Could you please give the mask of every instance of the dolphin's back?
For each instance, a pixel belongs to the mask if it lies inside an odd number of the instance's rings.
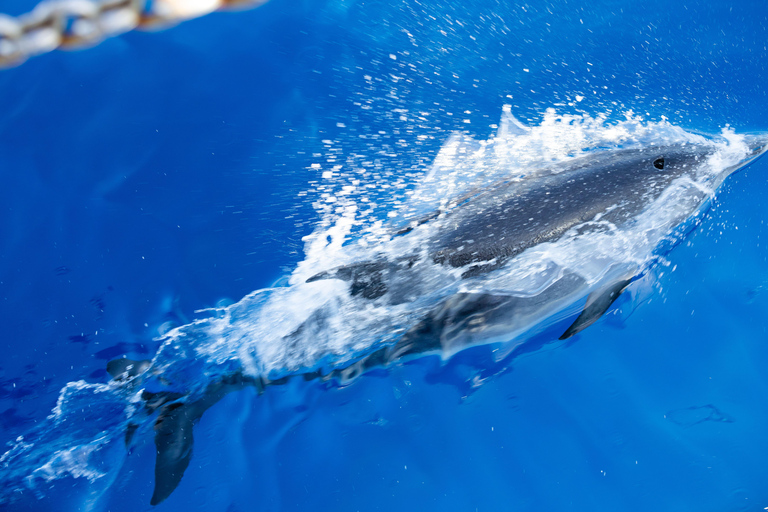
[[[662,193],[672,180],[686,173],[695,163],[707,154],[704,149],[681,146],[670,146],[639,150],[624,150],[579,159],[571,168],[555,173],[549,173],[521,182],[497,186],[449,212],[435,222],[443,222],[430,248],[434,261],[460,267],[475,263],[467,272],[472,273],[494,268],[486,262],[498,263],[542,242],[556,240],[572,227],[594,219],[601,214],[601,219],[618,225],[638,214]]]

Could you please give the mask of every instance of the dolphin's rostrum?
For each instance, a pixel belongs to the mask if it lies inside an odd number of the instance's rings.
[[[502,268],[523,252],[542,243],[556,241],[569,232],[596,219],[620,228],[630,223],[660,197],[675,180],[693,174],[716,150],[715,145],[689,143],[634,149],[603,150],[539,172],[533,178],[498,183],[477,191],[395,233],[395,237],[417,237],[422,250],[388,259],[373,259],[327,270],[309,278],[306,282],[333,279],[349,282],[349,294],[360,301],[387,301],[392,304],[408,303],[407,295],[398,292],[423,265],[436,265],[459,272],[461,279],[470,279]],[[567,339],[594,323],[644,269],[622,266],[584,296],[584,279],[575,273],[566,272],[539,293],[527,297],[481,292],[461,291],[445,297],[392,343],[378,348],[347,364],[324,371],[314,368],[301,373],[306,378],[336,379],[344,384],[371,369],[431,353],[447,357],[470,346],[510,339],[554,311],[561,312],[553,324],[564,325],[554,338]],[[285,382],[287,377],[274,380],[237,371],[208,385],[202,398],[194,399],[174,392],[142,393],[147,413],[159,412],[154,424],[156,449],[155,486],[151,504],[155,505],[166,499],[177,487],[192,457],[193,428],[204,412],[230,392],[250,386],[262,389]],[[107,364],[112,377],[128,384],[152,368],[152,362],[120,359]],[[708,199],[706,191],[694,191],[672,224],[683,223]],[[765,151],[765,143],[754,143],[748,158],[720,173],[722,178],[753,161]],[[318,326],[301,325],[294,335]],[[125,440],[129,443],[135,426],[130,428]],[[582,304],[581,310],[572,311],[574,304]]]

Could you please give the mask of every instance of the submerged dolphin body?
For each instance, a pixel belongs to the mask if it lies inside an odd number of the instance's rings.
[[[411,237],[418,242],[419,251],[360,262],[324,271],[305,280],[309,283],[331,279],[349,282],[349,294],[362,303],[410,304],[424,286],[416,284],[420,270],[432,265],[448,270],[455,269],[458,281],[467,282],[502,268],[530,248],[558,240],[574,230],[603,229],[589,226],[590,221],[620,227],[631,225],[641,213],[661,197],[674,181],[693,175],[717,149],[711,144],[681,144],[638,149],[605,150],[537,173],[534,178],[498,183],[461,199],[444,209],[396,233],[397,238]],[[514,339],[549,316],[548,326],[569,322],[553,337],[568,338],[595,322],[643,269],[631,266],[620,266],[605,275],[598,285],[588,285],[583,277],[574,272],[562,271],[537,293],[522,296],[487,292],[457,291],[444,296],[392,343],[376,346],[355,360],[323,368],[322,362],[297,373],[309,378],[337,379],[344,383],[371,369],[434,352],[446,357],[471,346]],[[156,450],[155,487],[151,502],[154,506],[168,497],[178,485],[192,455],[193,427],[203,413],[228,393],[251,385],[261,389],[286,382],[288,377],[273,379],[239,370],[208,385],[200,397],[193,398],[170,392],[143,393],[146,412],[160,411],[154,425]],[[151,362],[124,360],[111,361],[107,369],[114,378],[129,384],[151,369]],[[672,228],[689,218],[706,200],[709,192],[692,187],[670,224]],[[284,339],[284,343],[298,345],[324,326],[322,320],[310,316],[299,328]],[[765,142],[753,144],[746,159],[719,172],[715,187],[729,174],[749,164],[766,150]],[[137,428],[129,425],[128,441]]]

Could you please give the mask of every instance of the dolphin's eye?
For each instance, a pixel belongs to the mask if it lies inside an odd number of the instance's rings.
[[[653,161],[653,163],[654,167],[658,169],[663,169],[665,164],[665,161],[663,157],[661,157]]]

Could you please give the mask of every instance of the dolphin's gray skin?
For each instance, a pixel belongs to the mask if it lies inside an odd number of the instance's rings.
[[[469,267],[464,275],[484,272],[502,265],[504,261],[539,243],[559,239],[568,229],[602,215],[601,219],[619,225],[634,217],[660,195],[674,179],[690,171],[692,167],[711,154],[712,150],[683,145],[656,148],[623,150],[583,158],[571,168],[520,183],[498,186],[446,216],[446,225],[432,245],[433,259],[437,262],[444,262],[454,267]]]
[[[417,225],[430,224],[435,228],[427,242],[427,257],[432,263],[463,269],[462,277],[467,278],[494,270],[525,250],[543,242],[558,240],[567,230],[598,217],[619,226],[634,218],[660,196],[673,180],[684,175],[714,152],[712,145],[681,145],[609,151],[583,157],[565,168],[561,166],[538,174],[535,179],[497,184],[471,196],[443,212],[439,212],[398,233],[406,237]],[[344,367],[323,374],[320,370],[303,373],[304,378],[337,379],[344,384],[371,369],[436,352],[446,357],[485,340],[511,333],[528,325],[554,303],[563,308],[579,300],[584,280],[576,274],[565,274],[539,294],[529,298],[478,293],[459,293],[447,298],[407,331],[395,344],[378,349]],[[289,379],[271,380],[265,377],[251,377],[237,372],[208,386],[202,398],[184,402],[185,397],[175,393],[143,393],[147,413],[159,410],[154,429],[156,449],[155,488],[150,504],[156,505],[168,497],[178,485],[192,456],[193,426],[205,411],[230,392],[250,386],[263,390],[266,386],[282,384]],[[364,300],[378,300],[386,295],[394,278],[420,262],[421,256],[405,255],[393,261],[369,261],[341,267],[320,273],[307,280],[339,279],[350,282],[350,294]],[[590,294],[582,311],[559,338],[568,338],[595,322],[631,282],[634,276],[618,273],[612,281]],[[151,362],[120,359],[108,363],[108,370],[115,380],[130,382],[151,367]],[[748,164],[765,151],[764,144],[755,144],[749,157],[740,164],[724,171],[726,175]]]
[[[714,147],[679,144],[671,146],[609,151],[583,157],[565,167],[558,166],[551,170],[538,173],[535,178],[498,184],[479,193],[439,216],[432,216],[416,224],[439,223],[438,234],[428,242],[429,255],[434,262],[464,269],[463,278],[491,271],[503,265],[507,260],[540,243],[557,240],[568,230],[601,215],[601,219],[619,226],[636,215],[656,199],[673,180],[687,173],[714,152]],[[387,293],[387,274],[414,263],[414,259],[405,257],[393,264],[381,261],[360,263],[324,272],[310,278],[308,282],[330,278],[351,281],[350,293],[368,298],[378,298]]]

